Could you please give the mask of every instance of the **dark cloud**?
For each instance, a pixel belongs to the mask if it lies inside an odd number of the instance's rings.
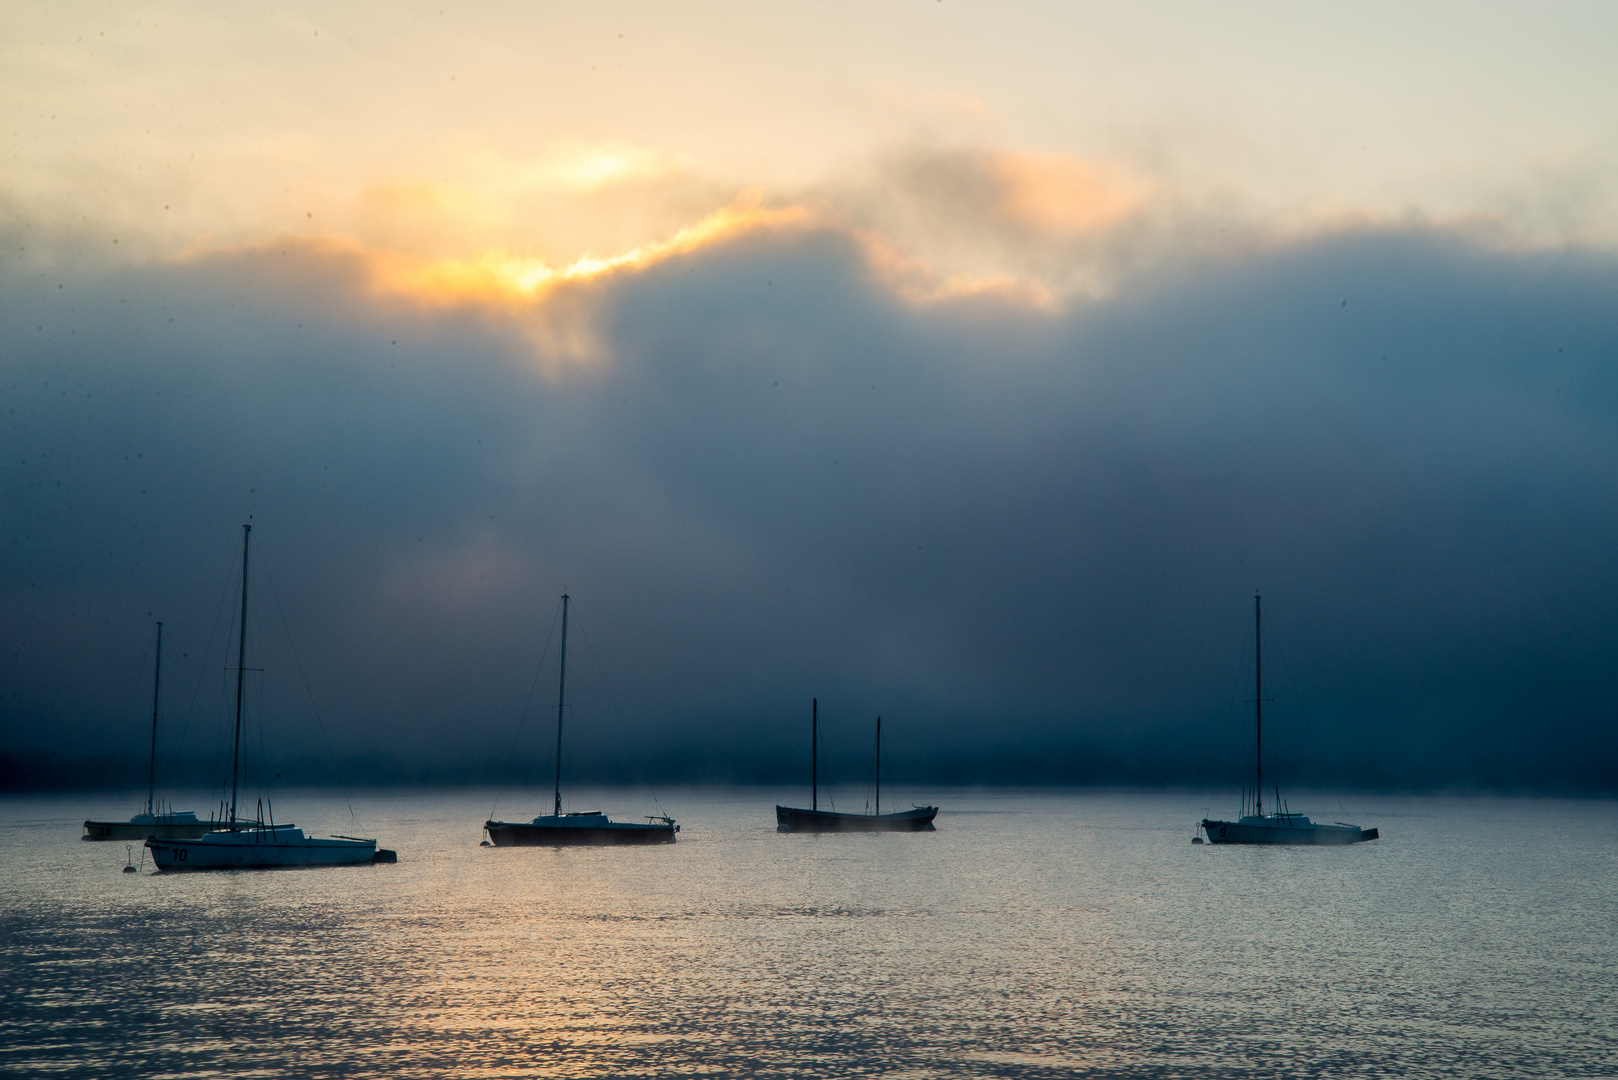
[[[593,303],[608,361],[546,377],[519,332],[493,312],[436,313],[369,295],[355,258],[297,249],[102,272],[15,262],[5,269],[0,669],[12,770],[69,777],[96,753],[139,759],[150,618],[165,618],[172,651],[169,756],[205,774],[217,759],[225,702],[222,645],[241,521],[251,512],[270,579],[254,582],[263,769],[379,782],[492,778],[502,769],[564,586],[576,597],[574,758],[580,776],[791,781],[801,771],[810,695],[821,698],[832,773],[863,778],[872,716],[884,715],[891,775],[929,782],[1235,782],[1246,766],[1251,594],[1261,588],[1272,620],[1273,767],[1284,783],[1615,787],[1618,755],[1606,683],[1615,658],[1618,265],[1598,255],[1501,253],[1449,233],[1348,234],[1139,278],[1116,298],[1050,316],[983,299],[913,308],[874,282],[855,245],[837,232],[755,236],[599,285]],[[510,775],[547,774],[551,674],[542,676]]]

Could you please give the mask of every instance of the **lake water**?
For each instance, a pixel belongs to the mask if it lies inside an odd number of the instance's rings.
[[[924,797],[943,806],[935,834],[777,835],[772,791],[698,790],[659,793],[683,827],[677,845],[635,849],[490,849],[477,846],[491,797],[463,792],[369,794],[346,802],[327,793],[281,792],[275,811],[312,831],[373,835],[400,854],[396,866],[196,874],[121,874],[126,845],[78,841],[85,816],[128,817],[140,797],[14,797],[0,800],[0,1074],[47,1076],[598,1076],[959,1077],[1612,1076],[1618,1073],[1618,802],[1368,796],[1292,796],[1296,810],[1381,828],[1381,841],[1342,848],[1271,849],[1191,845],[1195,820],[1233,811],[1236,794],[891,791],[890,808]],[[654,809],[645,795],[575,791],[570,806],[632,817]],[[504,796],[501,816],[523,819],[548,807],[548,791]]]

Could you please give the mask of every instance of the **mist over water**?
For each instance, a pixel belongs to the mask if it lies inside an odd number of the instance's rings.
[[[369,794],[346,803],[326,793],[283,792],[275,811],[312,831],[374,835],[401,854],[397,866],[180,875],[120,874],[125,845],[78,842],[84,816],[128,816],[118,798],[11,797],[0,803],[1,1071],[19,1075],[672,1076],[1600,1076],[1616,1058],[1618,816],[1612,801],[1366,796],[1288,793],[1294,809],[1381,828],[1382,841],[1340,849],[1222,849],[1188,843],[1199,816],[1234,810],[1235,793],[1070,793],[884,788],[884,806],[936,800],[943,808],[935,834],[777,835],[770,804],[801,793],[783,790],[686,789],[656,795],[683,827],[673,847],[611,850],[484,849],[476,846],[492,793]],[[642,791],[572,790],[570,805],[629,817],[655,809]],[[519,818],[544,810],[550,792],[519,791],[500,798],[499,814]]]

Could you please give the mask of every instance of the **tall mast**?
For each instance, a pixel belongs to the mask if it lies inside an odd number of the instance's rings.
[[[154,813],[155,778],[155,758],[157,746],[157,736],[161,663],[162,621],[157,621],[157,636],[152,717],[151,751],[149,766],[149,790],[146,812],[149,816]]]
[[[557,713],[557,736],[555,774],[554,816],[561,817],[560,783],[563,718],[565,695],[565,676],[568,608],[569,598],[565,592],[562,598],[562,629]]]
[[[818,810],[818,699],[814,698],[812,704],[812,810]]]
[[[881,719],[878,715],[876,722],[876,757],[875,780],[875,814],[880,817],[880,777],[881,755]]]
[[[1255,739],[1257,816],[1262,817],[1262,652],[1261,617],[1261,597],[1255,593],[1255,703],[1256,735]]]
[[[236,712],[233,748],[232,791],[228,828],[234,829],[237,818],[237,804],[245,674],[245,647],[247,628],[249,545],[251,528],[250,523],[244,523],[244,538],[238,664],[238,677],[236,691]]]

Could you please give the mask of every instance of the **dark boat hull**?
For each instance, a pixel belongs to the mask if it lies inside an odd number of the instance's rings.
[[[655,823],[644,824],[611,823],[597,827],[536,825],[529,823],[487,821],[484,827],[493,846],[600,846],[674,844],[677,830],[675,826]]]
[[[81,839],[88,841],[144,840],[153,836],[168,839],[197,839],[220,826],[208,821],[195,822],[138,824],[126,821],[122,822],[86,820],[84,824],[85,832]]]
[[[1281,825],[1262,825],[1205,819],[1200,824],[1210,844],[1223,844],[1306,845],[1311,846],[1351,844],[1379,839],[1379,832],[1377,828],[1363,829],[1353,826],[1309,824],[1300,827]]]
[[[938,807],[924,807],[883,815],[856,814],[787,807],[776,805],[778,831],[803,832],[931,831],[935,829],[933,820],[938,811]]]

